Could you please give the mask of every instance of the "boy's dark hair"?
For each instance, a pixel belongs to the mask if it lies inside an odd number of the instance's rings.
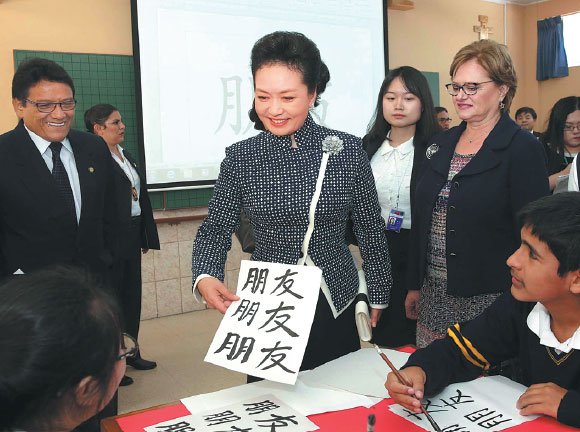
[[[53,61],[46,59],[33,57],[25,59],[18,67],[14,75],[12,83],[12,99],[18,99],[24,106],[29,95],[29,89],[41,81],[46,81],[63,83],[67,85],[72,89],[73,98],[75,94],[75,89],[73,81],[64,68]]]
[[[106,121],[113,112],[118,111],[118,109],[112,105],[108,104],[98,104],[85,111],[84,116],[84,120],[87,131],[94,134],[94,127],[96,124],[104,126]]]
[[[438,114],[442,112],[448,112],[448,110],[446,108],[438,106],[436,106],[435,109],[435,113]]]
[[[515,116],[516,120],[519,115],[529,113],[533,118],[535,120],[537,119],[537,115],[534,109],[530,107],[521,107],[516,111]]]
[[[422,110],[420,119],[417,121],[413,145],[417,148],[425,148],[430,138],[441,130],[436,117],[434,106],[428,83],[424,75],[416,69],[410,66],[404,66],[391,70],[384,79],[378,94],[377,102],[374,115],[368,128],[368,132],[369,138],[382,141],[386,138],[388,132],[392,126],[384,119],[383,102],[383,98],[391,83],[395,78],[400,77],[408,91],[419,98]]]
[[[558,194],[552,195],[541,198],[524,206],[519,212],[518,217],[522,227],[530,227],[532,234],[538,237],[540,241],[545,242],[559,262],[558,274],[562,277],[568,272],[580,269],[580,192],[565,192]]]
[[[121,344],[121,332],[118,307],[114,299],[84,271],[67,268],[56,268],[13,277],[0,286],[0,407],[0,431],[19,430],[51,430],[51,422],[64,412],[86,408],[77,406],[74,391],[83,378],[91,376],[98,384],[95,390],[102,403],[107,394]]]
[[[302,33],[278,31],[261,37],[253,46],[251,54],[251,70],[255,85],[255,76],[258,69],[265,65],[282,64],[294,70],[301,72],[303,79],[303,83],[307,86],[309,93],[317,92],[314,107],[319,105],[320,96],[325,90],[326,86],[330,79],[330,74],[326,65],[321,59],[320,52],[315,43]],[[254,103],[249,113],[250,120],[254,123],[254,128],[258,130],[266,130],[257,114]]]

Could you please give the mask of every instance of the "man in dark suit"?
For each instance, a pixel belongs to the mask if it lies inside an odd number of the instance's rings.
[[[103,140],[97,136],[70,129],[75,114],[74,83],[63,68],[50,60],[33,58],[22,62],[14,76],[12,85],[13,107],[20,121],[15,129],[0,136],[0,279],[21,272],[27,273],[43,267],[59,264],[72,265],[88,269],[107,282],[111,268],[114,236],[112,232],[115,207],[115,195],[110,154]],[[98,432],[100,418],[117,414],[117,397],[99,417],[95,416],[79,427],[83,431]]]
[[[107,280],[112,261],[110,253],[113,249],[114,187],[111,170],[111,156],[105,144],[99,137],[70,129],[75,112],[74,85],[71,78],[62,67],[49,60],[35,58],[23,62],[15,73],[12,88],[14,110],[20,120],[15,129],[0,136],[0,277],[6,277],[20,271],[27,273],[36,269],[54,264],[69,264],[85,267]]]

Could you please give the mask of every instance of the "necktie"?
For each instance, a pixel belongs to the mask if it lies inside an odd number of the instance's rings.
[[[77,221],[74,198],[68,175],[61,160],[60,155],[62,144],[61,142],[51,142],[50,146],[49,146],[52,152],[52,156],[53,166],[52,175],[56,182],[61,195],[69,213],[74,220],[76,227]]]

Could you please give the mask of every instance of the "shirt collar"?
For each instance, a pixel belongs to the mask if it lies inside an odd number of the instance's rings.
[[[25,128],[33,142],[37,148],[41,155],[45,153],[49,147],[51,142],[44,139],[33,132],[24,125]],[[66,136],[61,142],[64,148],[65,148],[74,155],[70,142]]]
[[[381,146],[381,155],[385,156],[395,150],[403,156],[405,156],[411,152],[414,148],[413,144],[414,138],[413,136],[408,140],[397,147],[392,147],[388,138],[390,137],[390,129],[387,135],[387,137]]]
[[[321,147],[321,142],[312,139],[312,135],[315,129],[319,127],[312,118],[310,114],[308,114],[303,125],[294,134],[294,139],[298,148],[302,148]],[[265,131],[266,137],[266,141],[273,144],[276,147],[283,149],[291,149],[292,143],[290,135],[285,135],[281,136],[275,135],[269,131]]]
[[[567,353],[574,349],[580,349],[580,328],[578,328],[572,336],[567,340],[560,343],[551,330],[551,318],[547,309],[542,304],[538,302],[529,314],[527,318],[527,324],[530,330],[540,338],[540,344],[548,347],[553,348],[562,352]]]

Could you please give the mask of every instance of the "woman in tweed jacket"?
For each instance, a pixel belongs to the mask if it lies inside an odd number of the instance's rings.
[[[194,243],[192,264],[194,287],[204,297],[209,307],[224,311],[236,297],[223,284],[226,255],[231,246],[231,235],[238,228],[240,209],[245,210],[255,231],[256,245],[252,260],[296,264],[301,257],[303,242],[309,222],[309,209],[315,189],[325,143],[334,142],[329,158],[315,215],[314,231],[306,254],[323,272],[323,281],[312,328],[301,369],[309,369],[360,348],[354,317],[354,299],[358,289],[358,275],[352,256],[344,240],[346,221],[351,211],[363,262],[372,309],[372,322],[376,324],[382,308],[387,307],[392,282],[389,256],[386,242],[384,221],[381,217],[372,172],[359,138],[317,125],[309,115],[309,108],[316,104],[330,77],[328,69],[321,59],[316,45],[301,33],[275,32],[260,39],[253,48],[251,65],[255,89],[254,107],[250,112],[250,118],[261,133],[254,137],[237,143],[226,149],[226,153],[208,210],[208,215],[199,229]]]

